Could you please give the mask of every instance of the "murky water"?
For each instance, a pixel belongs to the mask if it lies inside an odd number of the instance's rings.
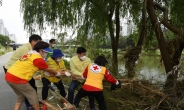
[[[143,79],[151,81],[152,83],[161,82],[165,82],[166,77],[165,74],[165,70],[164,66],[159,60],[159,56],[141,56],[137,62],[136,63],[136,78],[141,79]],[[119,71],[122,75],[126,75],[125,65],[123,61],[120,61],[119,64]]]
[[[141,79],[143,79],[151,81],[152,83],[161,82],[165,82],[166,77],[165,74],[165,70],[164,66],[159,60],[159,56],[151,56],[143,55],[145,56],[140,56],[140,57],[136,64],[136,78]],[[123,75],[126,75],[127,73],[125,69],[125,63],[123,61],[119,61],[119,73]],[[64,59],[66,59],[68,61],[71,59],[67,57],[64,57]]]

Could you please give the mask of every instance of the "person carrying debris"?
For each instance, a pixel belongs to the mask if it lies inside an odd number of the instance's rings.
[[[37,95],[36,91],[29,83],[35,73],[39,70],[43,70],[48,72],[52,75],[60,75],[65,73],[62,71],[56,71],[48,67],[48,66],[44,60],[45,59],[42,59],[46,57],[48,52],[51,52],[51,49],[47,48],[49,47],[49,44],[45,42],[41,41],[40,41],[34,46],[33,50],[31,50],[26,54],[25,54],[18,60],[9,68],[8,69],[6,73],[5,78],[6,81],[17,95],[17,99],[14,108],[14,110],[19,110],[22,103],[23,101],[24,103],[25,98],[27,98],[29,102],[33,107],[36,110],[40,110],[39,108],[39,104]]]
[[[51,84],[51,82],[55,83],[53,84],[56,85],[60,92],[60,95],[64,97],[66,96],[66,93],[62,82],[60,78],[61,77],[53,76],[51,77],[49,73],[46,71],[42,73],[42,81],[43,85],[42,92],[42,100],[45,101],[47,99],[48,95],[48,89],[50,88],[47,86]],[[65,72],[66,77],[67,76],[70,76],[70,74],[66,69],[64,62],[62,59],[63,55],[64,56],[61,50],[57,49],[54,49],[53,51],[53,55],[52,53],[51,57],[48,58],[46,62],[51,69],[52,67],[52,69],[57,71],[61,71]]]
[[[112,83],[111,89],[114,90],[115,88],[119,88],[121,87],[121,83],[120,81],[113,78],[108,71],[108,70],[105,66],[108,62],[105,57],[101,56],[98,56],[94,62],[94,63],[89,64],[86,68],[82,76],[82,77],[86,79],[86,81],[79,91],[78,92],[75,98],[74,103],[74,104],[77,108],[81,99],[82,98],[88,95],[93,96],[95,97],[99,105],[99,110],[106,110],[106,105],[104,100],[103,91],[103,84],[102,84],[104,77],[105,77],[108,82]]]

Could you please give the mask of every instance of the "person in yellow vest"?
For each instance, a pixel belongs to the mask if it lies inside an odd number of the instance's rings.
[[[6,74],[7,70],[8,69],[18,60],[25,54],[26,54],[31,50],[33,49],[37,42],[41,41],[42,40],[41,36],[40,36],[36,34],[32,34],[29,38],[29,42],[20,47],[16,50],[8,61],[4,67],[3,65],[3,67]],[[32,87],[36,90],[37,90],[35,83],[35,80],[32,78],[29,82]],[[25,99],[25,103],[27,108],[30,107],[31,107],[31,106],[27,99]]]
[[[48,67],[48,66],[44,60],[45,59],[42,59],[46,57],[48,52],[52,52],[51,51],[49,48],[49,44],[45,42],[41,41],[40,41],[34,46],[33,50],[31,50],[26,54],[25,54],[18,60],[8,69],[6,73],[5,78],[6,81],[17,95],[17,99],[14,108],[14,110],[19,110],[22,103],[23,101],[24,103],[25,98],[27,98],[29,102],[33,107],[36,110],[40,110],[36,91],[29,83],[35,73],[39,70],[43,70],[48,72],[52,75],[60,75],[65,73],[62,71],[56,71]]]
[[[120,81],[117,80],[111,76],[108,70],[105,66],[108,62],[105,57],[101,56],[98,56],[94,62],[94,63],[89,64],[85,70],[82,76],[82,77],[86,79],[85,83],[84,84],[77,94],[74,101],[74,104],[77,108],[82,97],[84,97],[88,95],[94,96],[95,97],[97,101],[99,106],[99,110],[106,110],[106,105],[104,100],[103,91],[103,85],[102,83],[105,76],[106,80],[114,85],[115,85],[116,88],[120,88],[121,86],[121,85]]]
[[[60,78],[61,77],[53,76],[49,76],[51,75],[47,72],[43,72],[42,75],[42,81],[43,85],[42,92],[42,100],[45,101],[47,99],[48,95],[48,85],[50,85],[52,81],[54,84],[55,85],[56,85],[60,92],[60,95],[64,97],[66,96],[66,93],[62,82]],[[52,53],[51,57],[48,58],[46,62],[50,68],[54,69],[52,70],[61,71],[59,70],[63,71],[66,71],[66,68],[63,60],[62,59],[63,55],[64,56],[61,50],[57,49],[54,49],[53,51],[53,55]],[[69,73],[65,75],[70,76],[69,72],[65,72],[65,73]]]

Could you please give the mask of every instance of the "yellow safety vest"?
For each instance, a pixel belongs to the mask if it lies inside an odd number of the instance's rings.
[[[40,54],[38,53],[33,53],[31,54],[26,54],[21,57],[23,58],[21,58],[12,65],[7,71],[11,74],[20,78],[28,81],[31,80],[31,79],[33,76],[39,69],[38,67],[34,66],[33,61],[38,58],[42,58]]]
[[[89,64],[88,67],[88,71],[86,80],[85,84],[95,87],[101,89],[103,89],[103,85],[102,82],[104,78],[105,70],[106,72],[106,67],[98,66],[97,64],[93,63],[91,64]]]
[[[54,61],[56,60],[53,60],[50,56],[47,60],[47,62],[46,62],[50,68],[56,71],[62,70],[66,70],[66,68],[63,60],[61,60],[58,64]],[[41,73],[42,77],[45,77],[47,79],[51,82],[57,83],[60,79],[54,76],[50,77],[52,76],[45,76],[43,72],[42,71],[42,75]]]

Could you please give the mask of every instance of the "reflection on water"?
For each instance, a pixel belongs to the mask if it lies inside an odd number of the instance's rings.
[[[158,57],[154,56],[147,56],[143,55],[145,56],[141,56],[138,61],[136,65],[136,78],[141,79],[139,80],[143,79],[148,80],[153,83],[160,82],[165,82],[166,77],[165,73],[165,69],[163,65],[164,64],[161,64],[159,60],[159,55]],[[124,62],[119,62],[119,70],[120,74],[125,75],[127,74],[127,71],[125,70],[125,66]]]

